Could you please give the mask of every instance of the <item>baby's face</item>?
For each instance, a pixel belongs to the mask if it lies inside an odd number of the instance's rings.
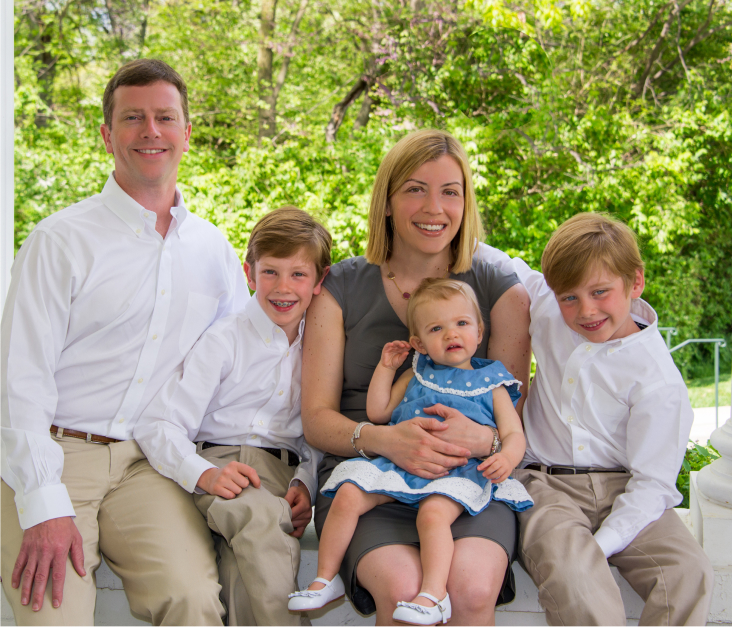
[[[482,335],[474,306],[469,300],[459,293],[446,300],[438,300],[426,303],[420,307],[415,316],[417,325],[418,334],[409,339],[417,352],[429,355],[435,363],[464,369],[472,369],[470,361],[482,339]]]

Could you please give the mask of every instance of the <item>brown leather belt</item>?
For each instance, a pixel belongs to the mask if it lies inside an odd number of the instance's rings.
[[[288,454],[288,460],[287,462],[288,466],[296,466],[300,463],[299,458],[294,452],[286,449]],[[281,449],[277,448],[257,447],[253,448],[258,448],[267,452],[281,460]],[[202,442],[202,449],[206,449],[218,446],[229,446],[208,442]]]
[[[538,464],[531,464],[524,467],[525,469],[538,471],[553,475],[570,475],[596,473],[626,473],[628,472],[625,468],[606,469],[602,468],[584,467],[558,466],[545,466]]]
[[[60,428],[54,425],[50,426],[50,432],[60,439],[61,437],[66,436],[84,440],[88,442],[108,444],[121,442],[121,440],[106,437],[65,428]]]

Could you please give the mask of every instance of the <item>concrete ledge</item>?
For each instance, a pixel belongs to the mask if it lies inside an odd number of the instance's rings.
[[[120,580],[104,562],[97,572],[97,603],[94,622],[98,625],[145,625],[150,624],[132,616]],[[517,588],[517,597],[511,604],[498,608],[496,614],[496,625],[546,625],[545,617],[538,600],[538,590],[521,566],[516,562],[513,567]],[[366,617],[357,613],[348,601],[342,600],[323,610],[309,614],[313,625],[375,625],[375,615]],[[301,541],[302,556],[298,578],[300,587],[305,587],[316,575],[318,541],[311,523]],[[626,581],[612,568],[613,574],[619,586],[625,607],[628,625],[637,625],[644,602],[630,587]],[[727,605],[726,592],[732,573],[719,571],[715,585],[715,597],[713,609],[720,604]],[[15,625],[12,612],[3,594],[1,620],[1,625]],[[676,510],[687,525],[692,528],[688,510]],[[708,624],[731,624],[723,618],[721,622]],[[713,611],[710,619],[721,617]]]

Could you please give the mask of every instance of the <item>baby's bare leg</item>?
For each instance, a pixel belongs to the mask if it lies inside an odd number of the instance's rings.
[[[465,509],[461,504],[443,495],[432,495],[420,502],[419,510],[417,518],[417,525],[420,541],[420,552],[423,574],[421,591],[429,593],[439,599],[443,599],[446,594],[446,587],[454,549],[454,544],[450,526]],[[433,602],[419,595],[412,601],[428,607],[434,606]]]
[[[359,517],[379,505],[395,501],[394,499],[383,495],[366,493],[352,483],[346,482],[339,487],[328,514],[321,533],[318,558],[317,576],[330,581],[338,572],[358,522]],[[313,582],[308,589],[316,590],[324,588],[324,584],[317,582]]]

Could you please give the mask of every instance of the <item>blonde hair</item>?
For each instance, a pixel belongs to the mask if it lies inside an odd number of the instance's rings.
[[[369,216],[369,237],[365,257],[369,263],[380,265],[387,261],[393,249],[393,229],[391,220],[387,215],[389,200],[417,169],[427,162],[436,160],[445,155],[451,156],[462,169],[464,188],[464,210],[460,229],[450,245],[452,272],[461,273],[470,269],[477,242],[483,240],[483,232],[467,154],[460,142],[447,132],[434,129],[425,129],[408,134],[392,148],[380,164],[373,187]]]
[[[250,235],[246,255],[246,262],[253,267],[262,256],[270,256],[281,259],[294,255],[301,249],[305,249],[315,265],[318,279],[322,278],[326,267],[331,266],[331,236],[325,228],[304,211],[293,206],[283,206],[267,214],[258,221]]]
[[[407,312],[407,325],[411,336],[418,336],[416,321],[416,313],[419,307],[427,303],[438,301],[446,301],[457,295],[462,295],[474,308],[480,332],[484,332],[484,325],[480,308],[475,292],[469,284],[455,279],[445,278],[426,278],[420,284],[409,300]]]
[[[594,213],[580,213],[567,220],[554,232],[542,254],[541,265],[546,282],[556,294],[562,294],[580,285],[587,275],[600,267],[623,279],[626,293],[629,293],[636,277],[636,271],[644,267],[634,232],[625,224],[604,214]]]

